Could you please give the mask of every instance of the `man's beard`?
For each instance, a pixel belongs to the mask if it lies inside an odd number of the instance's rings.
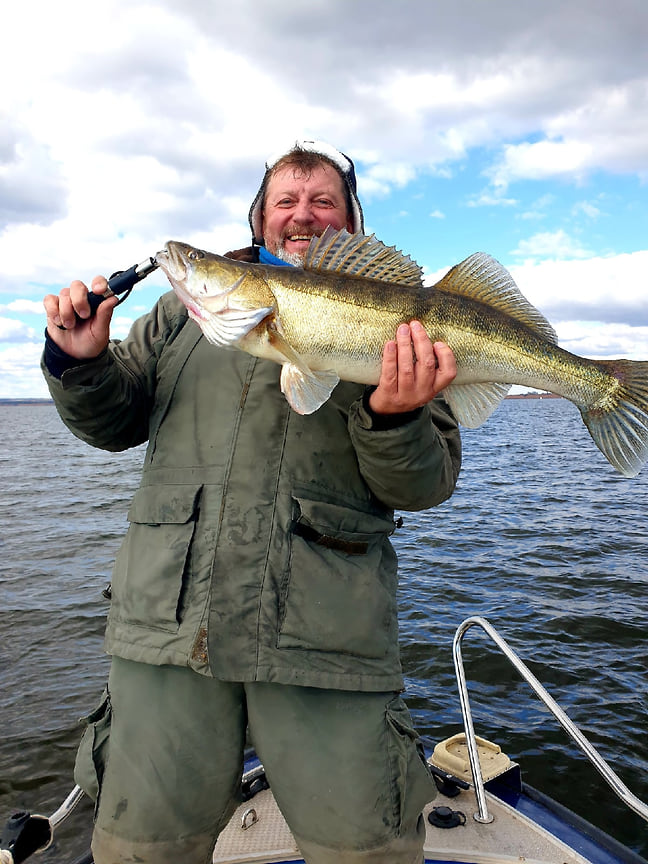
[[[287,237],[296,235],[305,236],[319,236],[320,232],[315,234],[312,229],[306,229],[299,225],[294,224],[285,229],[275,251],[273,253],[277,258],[293,266],[302,267],[304,262],[305,253],[294,252],[290,252],[285,249],[285,241]]]
[[[282,241],[274,253],[275,257],[287,263],[297,267],[302,267],[304,262],[304,255],[296,252],[288,252],[285,248]]]

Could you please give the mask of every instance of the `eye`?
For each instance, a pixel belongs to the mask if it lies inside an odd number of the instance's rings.
[[[200,250],[192,248],[188,251],[187,255],[190,260],[199,260],[203,258],[205,253]]]

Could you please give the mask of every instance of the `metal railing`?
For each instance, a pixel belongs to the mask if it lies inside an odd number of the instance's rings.
[[[475,616],[464,620],[457,629],[453,643],[453,655],[470,764],[473,777],[478,810],[473,816],[477,822],[490,823],[493,819],[488,810],[468,694],[461,650],[461,642],[465,633],[472,627],[479,626],[488,635],[559,722],[569,735],[578,745],[615,793],[626,805],[648,821],[648,806],[630,791],[588,740],[579,730],[532,673],[486,619]]]

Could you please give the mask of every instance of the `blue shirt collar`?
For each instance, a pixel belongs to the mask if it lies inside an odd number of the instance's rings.
[[[264,246],[259,246],[259,262],[263,264],[268,264],[278,266],[294,266],[278,258],[268,251]]]

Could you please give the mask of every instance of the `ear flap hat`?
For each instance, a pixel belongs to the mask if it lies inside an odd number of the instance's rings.
[[[318,155],[336,168],[346,186],[351,210],[351,217],[354,233],[364,233],[364,225],[362,209],[357,193],[357,185],[354,164],[350,158],[330,145],[322,141],[306,140],[298,140],[289,150],[275,155],[269,158],[266,163],[266,170],[262,183],[249,211],[249,223],[251,228],[253,245],[263,245],[262,223],[263,219],[263,203],[268,180],[275,165],[286,156],[303,151]]]

